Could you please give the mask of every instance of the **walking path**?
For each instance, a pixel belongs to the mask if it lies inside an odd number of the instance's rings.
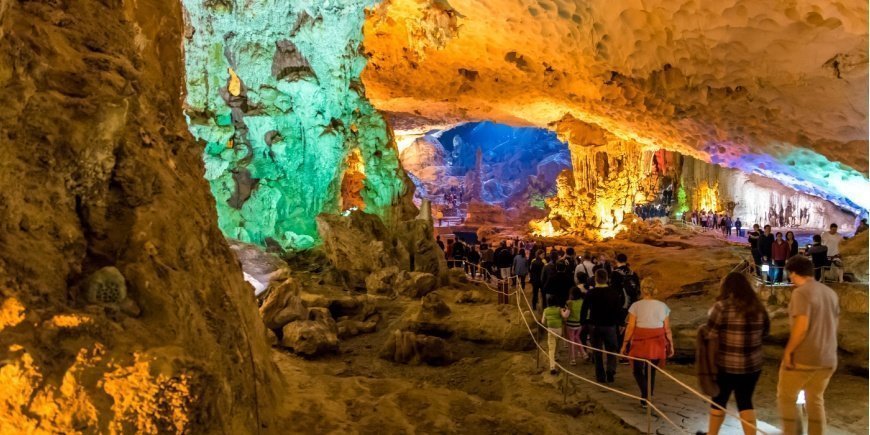
[[[666,377],[660,375],[656,377],[655,392],[651,402],[684,430],[680,432],[653,412],[649,421],[650,434],[694,434],[698,431],[707,432],[708,405]],[[641,407],[639,401],[608,392],[601,388],[567,376],[567,396],[586,393],[612,413],[629,425],[634,427],[643,433],[647,433],[648,426],[647,411]],[[638,388],[632,374],[630,365],[619,365],[614,384],[608,385],[616,389],[637,394]],[[728,416],[720,432],[723,435],[743,435],[739,421]],[[578,374],[594,379],[594,365],[590,362],[578,362],[578,366],[570,367]],[[760,430],[770,435],[781,434],[780,430],[769,424],[759,420],[757,424]],[[565,374],[552,377],[554,386],[561,389],[566,387]],[[561,361],[568,361],[567,349],[564,345],[560,350]],[[541,355],[541,367],[546,366],[546,355]],[[694,379],[680,379],[685,382],[694,383]]]

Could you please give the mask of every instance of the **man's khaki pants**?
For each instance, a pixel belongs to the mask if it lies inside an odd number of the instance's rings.
[[[824,393],[833,374],[836,369],[815,367],[796,364],[796,369],[788,369],[783,366],[780,367],[777,391],[777,399],[779,411],[783,422],[783,435],[799,435],[800,422],[801,420],[796,403],[800,390],[805,391],[806,406],[808,421],[808,435],[820,435],[824,434],[826,422],[824,403]]]

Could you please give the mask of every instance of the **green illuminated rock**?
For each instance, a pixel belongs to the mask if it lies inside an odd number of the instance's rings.
[[[407,186],[388,127],[379,113],[367,102],[359,76],[367,61],[360,49],[365,8],[375,0],[294,0],[290,1],[258,0],[239,2],[231,0],[183,1],[189,17],[185,49],[187,76],[187,113],[191,133],[207,143],[204,154],[207,179],[216,200],[220,228],[229,237],[262,245],[275,242],[285,249],[306,249],[319,242],[314,217],[321,213],[343,212],[341,189],[348,154],[358,148],[364,168],[364,186],[360,193],[365,212],[375,214],[388,221],[403,217],[393,215],[406,213]]]

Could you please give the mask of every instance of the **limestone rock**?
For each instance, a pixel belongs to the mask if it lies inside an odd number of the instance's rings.
[[[339,338],[343,339],[359,335],[361,334],[374,332],[377,330],[378,318],[374,318],[366,321],[362,321],[349,319],[339,320],[337,323],[337,334]]]
[[[397,290],[399,294],[415,299],[420,298],[436,289],[436,280],[435,276],[429,273],[421,272],[410,272],[402,275],[402,280],[397,283]]]
[[[452,313],[449,307],[437,293],[430,293],[422,298],[421,316],[423,313],[434,318],[442,318]]]
[[[308,308],[306,308],[300,295],[300,290],[298,285],[292,278],[288,278],[283,282],[272,286],[266,291],[268,292],[259,310],[264,323],[268,329],[280,329],[290,322],[307,319],[308,315]]]
[[[842,242],[840,249],[845,272],[852,273],[856,279],[861,282],[867,282],[870,277],[870,272],[867,271],[870,266],[870,260],[868,260],[868,238],[870,231],[864,231],[856,236]]]
[[[119,270],[111,265],[100,269],[89,276],[86,285],[86,298],[89,303],[114,304],[118,304],[126,298],[127,294],[125,279]]]
[[[437,337],[417,334],[407,331],[396,330],[386,341],[380,353],[381,358],[391,361],[404,364],[418,364],[423,363],[431,365],[447,365],[455,360],[448,342],[441,338]]]
[[[373,272],[365,279],[367,292],[370,294],[385,296],[395,296],[397,293],[396,287],[398,281],[402,279],[403,272],[393,265]]]
[[[868,313],[868,294],[866,290],[848,290],[844,292],[839,292],[839,299],[840,307],[844,312],[853,313]]]
[[[299,320],[286,324],[282,330],[281,345],[297,354],[311,357],[338,350],[338,329],[328,310],[324,308],[310,308],[308,320]]]

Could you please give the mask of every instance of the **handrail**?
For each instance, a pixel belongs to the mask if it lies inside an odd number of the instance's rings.
[[[648,373],[656,369],[685,390],[716,408],[733,417],[742,423],[754,429],[763,435],[769,435],[755,424],[748,422],[732,411],[719,405],[703,394],[681,381],[665,370],[655,365],[650,360],[617,353],[575,342],[560,335],[553,334],[559,339],[571,345],[598,352],[645,363],[648,367]],[[680,431],[686,429],[677,425],[649,400],[613,388],[586,378],[567,369],[558,362],[554,364],[567,374],[589,383],[630,398],[643,401],[659,415]],[[516,294],[521,294],[529,312],[533,313],[532,317],[537,326],[542,328],[549,334],[553,333],[537,319],[525,293],[517,284],[511,292],[504,292],[500,289],[493,289],[487,281],[476,281],[484,284],[488,290],[509,296]],[[542,352],[546,352],[536,338],[525,316],[519,298],[517,298],[517,308],[536,347]],[[482,266],[462,260],[453,260],[474,268],[479,268]],[[507,278],[498,278],[499,281],[517,281],[518,275],[512,275]]]

